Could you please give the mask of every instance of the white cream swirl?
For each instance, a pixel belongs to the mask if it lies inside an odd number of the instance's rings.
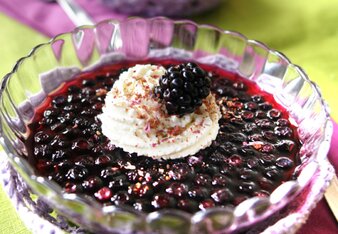
[[[214,96],[210,94],[203,102],[202,106],[190,114],[187,114],[182,117],[168,115],[164,106],[153,97],[153,88],[158,85],[159,78],[164,75],[166,71],[164,67],[146,64],[148,65],[137,65],[122,73],[111,90],[107,94],[102,114],[98,116],[102,123],[102,131],[104,135],[108,137],[111,143],[119,147],[128,152],[160,159],[176,158],[183,157],[197,153],[200,150],[209,146],[216,137],[219,129],[218,121],[221,115],[215,100]]]

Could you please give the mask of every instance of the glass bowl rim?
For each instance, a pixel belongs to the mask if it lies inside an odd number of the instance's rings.
[[[3,92],[9,79],[16,73],[22,62],[33,57],[40,48],[51,45],[56,40],[63,35],[73,34],[84,29],[94,29],[100,25],[109,24],[113,24],[117,25],[123,22],[127,22],[136,19],[144,20],[148,22],[159,20],[165,20],[177,24],[188,24],[193,25],[198,28],[208,28],[219,32],[223,34],[230,34],[238,37],[248,43],[257,45],[272,53],[290,65],[294,67],[296,71],[303,79],[309,83],[318,96],[321,105],[324,109],[325,115],[324,139],[320,142],[320,146],[327,144],[320,153],[326,156],[328,152],[333,130],[332,122],[329,113],[329,108],[323,97],[321,92],[317,84],[309,79],[309,77],[301,67],[293,63],[282,53],[269,47],[265,44],[259,41],[250,39],[238,32],[230,30],[224,30],[216,26],[208,24],[199,24],[191,20],[173,20],[166,17],[154,17],[146,19],[141,17],[130,17],[123,20],[106,19],[94,25],[84,25],[76,28],[69,32],[59,34],[53,37],[47,42],[39,44],[32,49],[27,56],[18,59],[13,68],[9,73],[4,76],[1,82],[0,97],[2,99]],[[77,202],[84,203],[94,209],[102,211],[105,215],[118,210],[122,210],[131,214],[135,214],[144,219],[149,219],[170,211],[170,209],[148,213],[137,211],[131,208],[120,206],[113,206],[103,207],[95,201],[91,201],[76,194],[66,194],[62,192],[62,188],[54,182],[35,175],[32,166],[21,157],[13,154],[12,148],[9,148],[5,142],[2,130],[2,126],[0,126],[0,142],[4,149],[12,165],[18,170],[20,175],[24,178],[25,182],[33,181],[42,184],[52,191],[57,196],[65,200],[71,200]],[[234,222],[238,221],[245,213],[240,215],[236,215],[236,211],[240,214],[241,208],[245,210],[244,206],[260,202],[267,203],[270,205],[275,205],[275,209],[266,211],[253,221],[255,222],[263,220],[273,212],[282,208],[286,203],[280,201],[276,203],[271,202],[271,195],[267,198],[251,197],[238,205],[232,209],[216,207],[207,209],[206,211],[200,211],[193,214],[187,213],[178,209],[173,209],[174,213],[189,220],[191,224],[196,223],[206,214],[219,211],[230,212],[234,218]],[[308,184],[310,180],[301,182],[297,179],[293,181],[287,181],[284,185],[294,187],[297,191],[292,195],[295,196]],[[318,161],[314,160],[307,163],[310,167],[312,171],[316,171],[320,166]],[[246,222],[242,227],[252,224],[254,222]],[[274,192],[284,184],[276,188]]]

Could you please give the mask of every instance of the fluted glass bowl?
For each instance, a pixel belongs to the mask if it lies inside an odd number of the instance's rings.
[[[209,1],[201,0],[145,0],[101,0],[102,3],[108,7],[118,12],[130,15],[148,16],[149,17],[158,16],[181,17],[197,14],[202,12],[207,11],[217,6],[220,2],[220,0],[207,0]]]
[[[327,161],[327,153],[329,148],[332,129],[327,107],[318,88],[297,65],[292,64],[285,56],[259,42],[251,40],[236,32],[226,31],[207,25],[199,25],[191,21],[175,21],[161,17],[148,19],[132,18],[123,21],[107,20],[92,26],[80,27],[69,33],[58,35],[47,43],[36,46],[29,55],[19,60],[12,71],[4,77],[1,88],[0,104],[1,142],[8,156],[10,163],[31,189],[33,193],[44,199],[55,211],[64,215],[73,222],[95,233],[117,232],[122,233],[191,233],[220,232],[225,233],[244,229],[268,218],[294,199],[309,183],[321,164]],[[175,58],[203,63],[215,64],[224,69],[239,73],[242,76],[255,82],[263,89],[272,94],[279,103],[286,108],[299,128],[298,132],[303,145],[300,152],[302,164],[297,167],[297,179],[283,183],[267,198],[253,197],[241,203],[236,208],[212,208],[192,214],[177,210],[164,210],[147,214],[123,207],[112,206],[103,207],[93,200],[73,194],[65,194],[57,184],[45,178],[37,176],[26,157],[27,151],[23,142],[29,133],[27,126],[32,120],[35,108],[44,101],[47,95],[73,74],[83,69],[90,69],[96,66],[98,61],[102,63],[114,63],[123,59],[134,60],[153,58]],[[43,75],[58,67],[66,68],[70,75],[48,76]]]

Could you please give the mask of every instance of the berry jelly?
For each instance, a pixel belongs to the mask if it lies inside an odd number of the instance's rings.
[[[271,95],[261,90],[256,84],[237,75],[209,65],[199,65],[207,72],[211,82],[211,91],[216,97],[222,116],[219,122],[220,128],[217,138],[208,148],[200,150],[197,154],[182,158],[162,161],[125,152],[121,149],[110,144],[106,137],[101,132],[101,124],[96,116],[101,113],[106,93],[109,91],[121,72],[137,64],[160,64],[167,67],[181,63],[174,60],[152,60],[154,61],[126,62],[103,66],[93,71],[87,71],[77,75],[75,79],[60,86],[55,92],[51,93],[42,105],[36,109],[35,117],[29,126],[30,134],[26,142],[29,153],[29,158],[37,173],[57,182],[68,193],[75,193],[88,195],[105,205],[128,205],[138,210],[149,212],[166,208],[177,208],[191,213],[214,206],[235,206],[247,198],[255,196],[267,196],[284,181],[293,179],[294,170],[299,163],[299,149],[301,144],[298,138],[297,129],[289,121],[288,112],[276,102]]]

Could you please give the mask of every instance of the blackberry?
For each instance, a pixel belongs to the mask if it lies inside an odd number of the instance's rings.
[[[185,114],[194,112],[196,108],[202,105],[202,100],[207,97],[210,93],[210,87],[211,81],[206,72],[195,63],[187,63],[185,64],[181,64],[177,66],[173,66],[169,67],[166,74],[160,78],[159,82],[159,86],[155,87],[154,92],[156,97],[163,101],[166,107],[167,111],[169,115],[179,115],[181,116]]]

